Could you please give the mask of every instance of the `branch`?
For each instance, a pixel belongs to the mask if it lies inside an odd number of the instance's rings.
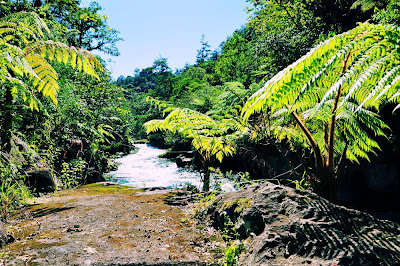
[[[286,6],[281,2],[283,1],[279,1],[278,5],[285,10],[290,19],[295,25],[299,30],[304,30],[304,26],[298,23],[295,19],[291,14],[288,9],[287,6]]]
[[[348,143],[346,141],[346,144],[342,154],[337,165],[335,169],[335,177],[337,173],[342,162],[345,157],[348,147]]]
[[[333,106],[332,111],[332,115],[330,123],[329,132],[328,153],[328,162],[327,160],[328,165],[327,165],[333,172],[334,168],[334,150],[335,132],[336,112],[341,94],[342,92],[342,84],[339,88],[335,97]],[[351,54],[352,54],[352,50],[350,50],[347,54],[343,62],[340,75],[342,76],[346,69],[347,68],[347,64]]]
[[[295,112],[292,112],[292,114],[295,119],[296,123],[297,123],[311,145],[315,155],[316,161],[317,169],[321,169],[323,167],[324,163],[324,159],[322,155],[319,147],[316,141],[309,130],[307,128],[303,121],[302,121],[300,116]]]

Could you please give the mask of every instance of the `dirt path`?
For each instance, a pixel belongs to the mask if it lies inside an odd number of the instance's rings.
[[[196,265],[211,264],[220,262],[224,254],[224,243],[218,233],[194,219],[190,218],[190,213],[194,206],[175,207],[165,204],[164,200],[169,192],[163,191],[142,192],[128,187],[116,185],[106,186],[100,183],[81,187],[77,189],[58,192],[52,195],[39,198],[17,219],[12,220],[8,226],[8,231],[13,233],[16,241],[5,248],[5,253],[0,260],[5,265],[118,265]]]

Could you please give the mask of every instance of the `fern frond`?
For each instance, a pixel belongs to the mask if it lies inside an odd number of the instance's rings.
[[[43,57],[51,61],[57,60],[60,63],[68,63],[72,66],[76,66],[79,71],[83,70],[83,72],[94,77],[99,78],[97,74],[96,75],[96,70],[100,71],[104,71],[104,68],[94,55],[90,54],[88,51],[65,45],[67,44],[51,41],[37,41],[25,49],[25,54],[32,54],[34,53],[39,54]],[[71,61],[74,60],[74,62]]]
[[[329,147],[329,152],[339,155],[347,147],[346,156],[355,161],[357,157],[368,158],[368,154],[379,148],[378,144],[366,131],[371,132],[375,136],[384,136],[388,126],[377,116],[377,110],[387,102],[400,103],[400,94],[397,90],[400,86],[400,53],[398,46],[400,39],[400,28],[393,25],[375,25],[368,23],[364,23],[349,31],[331,38],[318,45],[297,61],[281,71],[272,78],[260,89],[250,97],[244,106],[241,113],[243,120],[247,121],[255,113],[266,113],[269,120],[268,125],[270,129],[262,129],[262,125],[258,126],[260,131],[269,131],[279,139],[287,139],[291,141],[300,141],[303,146],[307,146],[311,143],[316,144],[323,155],[327,152],[328,134],[335,136],[334,145]],[[292,118],[292,113],[296,113],[303,121],[303,132],[307,137],[299,137],[300,128]],[[336,124],[334,133],[328,132],[329,127],[332,123]]]

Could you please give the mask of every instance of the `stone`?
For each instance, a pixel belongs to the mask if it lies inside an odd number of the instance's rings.
[[[40,169],[36,170],[31,170],[26,172],[28,184],[31,190],[35,191],[37,193],[50,193],[55,191],[57,187],[52,175],[50,169]]]
[[[378,219],[366,213],[335,205],[311,192],[299,190],[269,183],[250,186],[241,191],[222,194],[216,197],[204,213],[215,227],[223,231],[227,231],[227,226],[231,226],[230,231],[239,233],[239,238],[245,243],[246,251],[239,257],[238,265],[299,265],[305,261],[313,265],[379,265],[383,263],[387,265],[400,265],[400,226],[392,222]]]
[[[183,155],[179,155],[176,159],[176,163],[178,167],[183,167],[188,166],[192,164],[193,160],[192,158],[188,158]]]

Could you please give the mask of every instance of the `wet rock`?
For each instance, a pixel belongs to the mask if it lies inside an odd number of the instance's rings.
[[[183,167],[191,165],[193,160],[192,158],[188,158],[183,155],[179,155],[176,159],[176,163],[178,167]]]
[[[87,169],[87,174],[85,182],[89,184],[93,183],[104,182],[106,181],[103,175],[99,171],[92,167],[91,167]]]
[[[211,205],[205,212],[216,228],[227,230],[227,224],[231,224],[229,231],[238,232],[246,247],[246,252],[242,254],[239,260],[239,265],[272,265],[276,264],[297,265],[305,261],[310,264],[367,265],[400,265],[400,226],[395,223],[376,219],[371,215],[332,204],[313,193],[267,183],[249,187],[243,191],[226,193],[216,197]]]
[[[168,204],[170,205],[181,206],[187,205],[191,202],[195,202],[200,200],[201,198],[202,197],[197,194],[199,190],[195,187],[189,186],[181,190],[173,191],[169,193],[169,194],[164,201]]]
[[[193,151],[167,151],[166,153],[159,155],[160,158],[175,159],[180,156],[184,157],[185,158],[194,158],[195,154],[195,152]]]

